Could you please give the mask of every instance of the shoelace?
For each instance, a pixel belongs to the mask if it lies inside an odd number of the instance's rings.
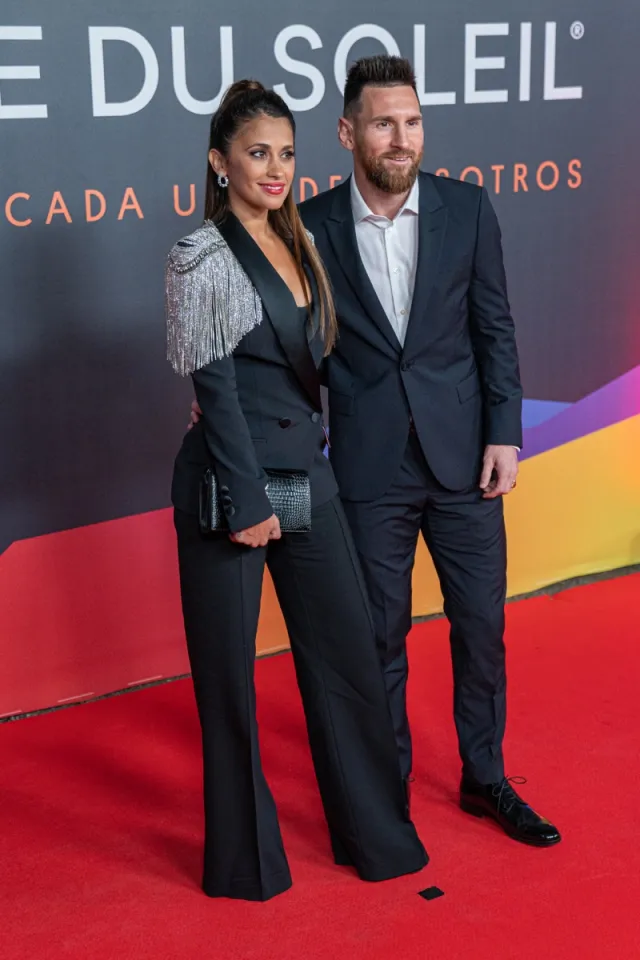
[[[503,805],[503,799],[506,790],[506,796],[503,810],[508,814],[516,803],[524,803],[511,786],[511,784],[522,785],[527,783],[527,778],[515,776],[503,779],[500,785],[495,785],[492,789],[492,795],[498,799],[498,813]]]

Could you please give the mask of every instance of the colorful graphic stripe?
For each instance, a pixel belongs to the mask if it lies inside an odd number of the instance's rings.
[[[534,457],[544,452],[624,420],[640,414],[640,365],[622,376],[535,426],[525,427],[522,459]]]

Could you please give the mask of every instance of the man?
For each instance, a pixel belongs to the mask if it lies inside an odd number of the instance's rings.
[[[504,607],[506,592],[506,544],[502,497],[515,488],[520,445],[522,394],[514,329],[507,297],[499,226],[484,188],[419,172],[425,138],[414,73],[408,60],[378,55],[358,61],[348,73],[338,138],[353,155],[354,175],[343,184],[302,204],[301,214],[330,273],[341,334],[327,365],[331,459],[366,578],[404,778],[411,780],[412,750],[406,707],[407,659],[406,638],[411,626],[411,579],[419,534],[423,536],[437,570],[449,619],[454,678],[454,714],[462,762],[461,807],[472,815],[493,817],[514,840],[545,847],[561,840],[558,830],[520,799],[505,775],[502,747],[506,714]]]

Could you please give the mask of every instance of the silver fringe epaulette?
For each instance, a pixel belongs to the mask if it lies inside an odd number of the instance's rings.
[[[212,222],[206,220],[203,226],[176,243],[168,256],[165,273],[165,294],[167,341],[167,357],[176,372],[184,376],[190,374],[215,360],[229,357],[243,337],[262,322],[262,305],[259,295],[217,228]]]

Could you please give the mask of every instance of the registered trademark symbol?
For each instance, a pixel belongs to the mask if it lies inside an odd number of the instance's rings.
[[[573,39],[580,39],[584,36],[585,28],[583,23],[579,21],[574,21],[570,28],[570,33]]]

